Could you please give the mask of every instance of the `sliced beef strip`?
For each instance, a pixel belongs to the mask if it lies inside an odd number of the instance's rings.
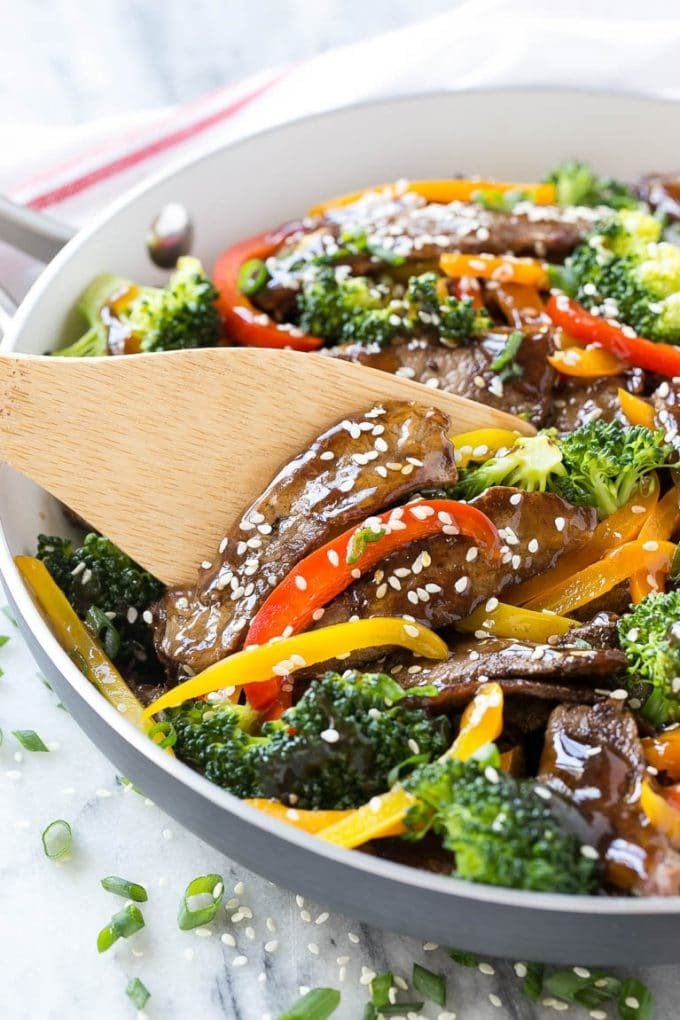
[[[253,615],[273,588],[303,556],[348,527],[422,489],[445,487],[455,482],[456,472],[453,448],[448,437],[449,417],[434,409],[398,401],[342,421],[320,437],[294,461],[286,465],[225,538],[213,564],[200,572],[195,590],[171,589],[154,608],[154,632],[157,651],[166,665],[201,670],[241,646]]]
[[[638,806],[640,786],[645,770],[645,762],[635,720],[630,713],[609,700],[595,705],[560,706],[553,711],[549,723],[538,777],[540,782],[552,789],[578,808],[588,827],[588,839],[599,852],[605,880],[610,885],[644,895],[677,895],[680,891],[680,855],[672,849],[664,836],[653,829],[641,814]]]
[[[617,649],[600,648],[586,649],[572,645],[557,646],[490,637],[482,639],[460,639],[452,643],[448,659],[439,663],[414,658],[414,664],[393,674],[400,684],[407,691],[432,684],[440,693],[427,702],[433,711],[449,711],[467,703],[481,682],[488,680],[499,681],[508,694],[523,694],[555,701],[575,701],[586,687],[613,687],[626,668],[627,661],[624,653]]]
[[[597,611],[593,613],[592,606],[587,606],[590,616],[581,625],[570,630],[558,640],[557,645],[561,647],[573,645],[585,642],[595,649],[618,649],[619,645],[617,624],[619,616],[615,613],[606,611]]]
[[[490,366],[504,349],[511,330],[498,327],[478,341],[452,348],[444,346],[435,339],[415,338],[397,338],[386,348],[356,344],[340,345],[329,350],[330,355],[410,378],[427,385],[435,385],[438,389],[476,400],[496,408],[525,416],[538,427],[544,424],[549,414],[555,372],[545,358],[554,351],[550,331],[542,328],[527,332],[514,361],[523,369],[521,376],[502,382]]]
[[[669,220],[673,222],[680,222],[680,173],[671,174],[651,173],[639,178],[634,187],[636,194],[645,201],[649,203],[654,210],[663,214]]]
[[[320,624],[324,626],[357,617],[408,615],[431,628],[440,629],[469,614],[482,602],[510,586],[549,569],[566,552],[577,548],[590,537],[597,521],[593,508],[574,508],[557,495],[546,493],[525,493],[510,487],[492,487],[471,503],[488,516],[498,528],[503,542],[501,560],[497,565],[490,564],[466,537],[440,534],[411,544],[385,558],[378,570],[359,579],[327,607]]]
[[[624,376],[604,377],[594,380],[582,380],[575,377],[561,376],[557,380],[548,423],[562,433],[567,433],[592,420],[600,419],[606,422],[619,418],[625,423],[626,419],[622,416],[617,390],[622,387],[635,394],[643,394],[645,386],[645,375],[640,369],[633,369]]]

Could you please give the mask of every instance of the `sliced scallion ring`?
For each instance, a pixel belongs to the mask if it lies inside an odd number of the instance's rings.
[[[129,881],[117,876],[108,876],[101,879],[101,884],[104,889],[121,897],[138,902],[146,902],[148,898],[147,890],[140,884]]]
[[[187,887],[181,901],[178,916],[178,925],[181,930],[189,930],[210,923],[215,917],[223,899],[224,891],[224,884],[222,876],[214,874],[197,877],[190,882]]]
[[[260,259],[252,258],[243,263],[239,271],[237,283],[239,290],[247,296],[255,295],[265,284],[268,278],[268,271],[264,262]]]
[[[110,922],[99,933],[97,939],[97,949],[101,953],[107,950],[120,938],[128,938],[144,927],[145,923],[142,913],[135,904],[131,903],[126,905],[122,910],[113,915]]]
[[[424,998],[437,1004],[443,1007],[446,1003],[446,983],[443,977],[414,962],[413,968],[412,983],[415,990],[421,994]]]
[[[13,735],[25,750],[32,752],[48,752],[49,750],[35,730],[17,730],[12,731]]]
[[[341,997],[339,990],[328,988],[314,988],[309,991],[292,1005],[285,1013],[281,1014],[278,1020],[327,1020],[337,1008],[340,1003]]]
[[[150,997],[150,993],[146,987],[140,979],[135,977],[127,984],[126,993],[135,1007],[139,1010],[143,1009]]]
[[[150,727],[147,734],[152,741],[160,747],[164,749],[174,746],[178,738],[178,736],[172,723],[168,721],[160,721]]]
[[[45,829],[42,834],[42,841],[45,855],[52,860],[58,860],[62,858],[69,852],[72,841],[72,830],[70,824],[66,821],[62,819],[58,819],[51,822]]]

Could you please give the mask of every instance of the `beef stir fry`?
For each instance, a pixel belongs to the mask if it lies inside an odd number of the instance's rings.
[[[297,221],[231,248],[220,257],[211,280],[195,259],[183,259],[163,290],[108,276],[97,277],[81,300],[88,331],[61,356],[167,350],[220,343],[287,347],[364,364],[512,412],[537,428],[533,436],[495,428],[453,435],[447,416],[423,399],[358,408],[299,453],[226,531],[212,561],[202,563],[193,587],[167,590],[103,536],[89,534],[82,543],[40,535],[36,559],[20,558],[25,576],[72,657],[110,700],[159,744],[221,787],[281,820],[333,843],[474,881],[537,891],[679,895],[680,891],[680,590],[678,580],[680,410],[680,248],[673,243],[680,191],[679,179],[652,174],[629,187],[570,162],[536,185],[457,179],[397,183],[330,200]]]

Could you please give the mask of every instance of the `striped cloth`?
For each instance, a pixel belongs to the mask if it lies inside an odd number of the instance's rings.
[[[465,89],[504,85],[560,85],[632,90],[670,97],[680,95],[680,71],[676,60],[680,45],[680,20],[667,0],[647,0],[641,16],[638,3],[620,0],[615,5],[595,0],[570,0],[568,17],[562,16],[562,5],[545,5],[539,18],[533,0],[469,0],[449,13],[294,65],[269,70],[185,104],[70,128],[33,131],[30,126],[4,125],[0,190],[14,199],[77,226],[142,177],[172,167],[241,136],[302,115],[371,98],[440,89]],[[616,9],[615,18],[602,13]]]

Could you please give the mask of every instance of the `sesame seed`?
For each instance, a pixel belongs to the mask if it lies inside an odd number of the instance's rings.
[[[330,744],[337,743],[339,740],[339,734],[337,730],[332,728],[329,728],[321,732],[320,737],[326,742]]]
[[[518,492],[511,495],[509,501],[511,505],[516,506],[520,504],[522,500],[522,492]]]
[[[387,583],[382,583],[377,587],[375,595],[378,600],[383,599],[387,592]]]
[[[408,601],[415,605],[417,605],[419,601],[417,593],[414,591],[409,591],[407,594]]]
[[[495,597],[490,597],[487,601],[485,607],[485,611],[490,613],[497,609],[499,605],[499,600]]]
[[[337,567],[339,564],[339,556],[336,550],[330,549],[327,553],[327,557],[332,566]]]
[[[592,846],[587,844],[583,844],[580,849],[581,855],[587,859],[592,860],[596,860],[599,858],[599,854],[597,850]]]
[[[539,543],[537,539],[533,538],[529,542],[527,546],[528,551],[533,554],[537,552],[539,548]]]
[[[468,577],[464,575],[455,581],[454,588],[457,593],[461,594],[467,589],[469,581]]]
[[[488,997],[490,1002],[494,1007],[499,1008],[502,1006],[502,1001],[498,995],[494,993],[490,993]]]
[[[323,616],[325,612],[325,608],[320,608],[315,610],[312,615],[312,620],[317,623]]]
[[[306,579],[301,575],[297,575],[295,578],[295,586],[301,591],[305,591],[308,585]]]
[[[467,562],[473,562],[477,559],[479,552],[478,547],[472,546],[467,552],[465,557]]]
[[[522,962],[516,962],[514,965],[514,970],[518,978],[522,979],[527,976],[528,970],[527,965]]]
[[[335,455],[332,451],[328,450],[323,452],[320,456],[320,460],[329,461],[334,459]]]
[[[354,944],[358,944],[360,940],[358,935],[352,932],[348,932],[348,940]]]
[[[624,701],[628,698],[628,692],[621,688],[613,690],[609,693],[609,697],[615,700]]]
[[[320,951],[319,950],[319,946],[315,943],[310,943],[307,947],[310,954],[318,956]]]
[[[268,953],[275,953],[279,946],[278,940],[268,940],[264,945],[264,950]]]
[[[311,923],[311,915],[308,910],[304,909],[300,911],[300,917],[303,922],[307,923]]]
[[[480,962],[478,965],[478,970],[483,974],[489,976],[493,976],[495,973],[495,968],[490,964],[486,962]]]
[[[222,943],[231,947],[235,947],[236,943],[234,936],[229,933],[223,933],[221,936]]]
[[[646,509],[644,506],[636,504],[631,507],[631,511],[636,514],[646,513]]]
[[[648,541],[643,544],[643,549],[646,551],[657,551],[659,547],[658,542],[654,541]]]
[[[608,1016],[606,1012],[598,1009],[594,1009],[589,1012],[589,1016],[594,1020],[608,1020]]]
[[[315,923],[318,925],[323,925],[329,919],[330,915],[328,912],[325,911],[317,916]]]
[[[564,517],[559,516],[555,518],[554,522],[556,530],[561,533],[564,530],[566,522]]]
[[[240,967],[248,965],[248,958],[244,955],[239,955],[234,958],[232,962],[232,967]]]
[[[580,978],[587,979],[591,977],[591,972],[586,968],[578,966],[574,966],[572,969],[574,974]]]
[[[625,1000],[625,1005],[632,1009],[636,1010],[640,1008],[640,1003],[638,999],[634,996],[628,996]]]
[[[235,885],[233,891],[236,896],[242,896],[245,892],[245,886],[242,881],[238,881]]]

